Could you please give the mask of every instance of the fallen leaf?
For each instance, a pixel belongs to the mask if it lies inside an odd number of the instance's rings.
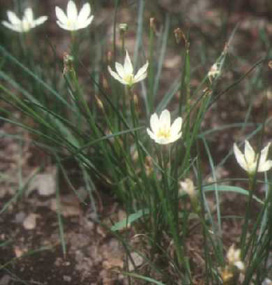
[[[131,260],[129,257],[128,266],[128,270],[131,271],[135,270],[135,268],[136,268],[143,264],[144,259],[143,258],[143,257],[136,252],[133,252],[130,254]],[[131,258],[133,261],[133,262],[132,264]]]
[[[50,204],[50,208],[51,210],[56,212],[60,209],[60,213],[65,217],[79,216],[81,215],[81,211],[80,204],[77,198],[73,195],[67,195],[65,196],[60,198],[60,202],[59,209],[58,208],[57,201],[56,199],[52,199]]]

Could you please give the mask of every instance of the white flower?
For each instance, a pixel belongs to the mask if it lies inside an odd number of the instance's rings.
[[[56,15],[57,19],[57,23],[62,29],[70,31],[74,31],[85,28],[90,25],[94,17],[95,16],[90,16],[91,14],[91,7],[89,3],[85,3],[79,13],[78,12],[75,2],[70,0],[67,5],[67,15],[65,14],[63,10],[58,7],[55,8]]]
[[[2,24],[6,27],[14,31],[22,33],[27,32],[39,25],[43,24],[48,18],[47,16],[42,16],[34,20],[33,12],[32,8],[25,8],[22,20],[19,19],[15,13],[11,11],[7,11],[7,15],[9,22],[5,21],[2,21]]]
[[[265,278],[263,282],[262,281],[262,285],[272,285],[272,281],[268,278]]]
[[[244,271],[245,267],[244,263],[241,260],[241,250],[239,249],[235,249],[235,247],[233,244],[229,249],[227,253],[227,258],[229,265],[237,267],[240,271]]]
[[[180,189],[180,193],[184,192],[185,193],[192,199],[195,199],[197,194],[195,190],[195,188],[194,184],[192,180],[188,178],[187,177],[184,181],[180,181],[180,183],[179,183],[181,188]]]
[[[134,76],[134,72],[130,57],[129,56],[128,51],[126,51],[126,55],[124,63],[124,65],[119,64],[121,63],[116,62],[115,64],[116,72],[113,71],[109,65],[108,69],[110,73],[114,78],[122,83],[122,84],[130,86],[146,78],[147,74],[148,62],[147,62],[140,68],[136,74]]]
[[[219,76],[221,72],[219,64],[215,63],[211,66],[211,67],[208,73],[208,77],[210,81],[211,83],[212,81],[212,80]]]
[[[255,171],[260,172],[264,172],[269,170],[272,166],[272,160],[267,160],[267,156],[269,151],[270,143],[260,152],[259,164],[258,161],[259,154],[256,154],[255,152],[247,140],[245,142],[244,154],[243,155],[235,143],[233,147],[235,156],[239,165],[246,171],[250,174],[255,173]],[[258,169],[256,169],[257,167],[257,162],[258,164]]]
[[[168,144],[173,142],[177,140],[181,137],[182,133],[181,131],[182,125],[182,118],[180,117],[177,118],[171,126],[171,123],[170,112],[167,110],[163,110],[159,118],[155,112],[151,117],[150,120],[151,131],[148,127],[147,131],[149,135],[156,143],[161,144]]]

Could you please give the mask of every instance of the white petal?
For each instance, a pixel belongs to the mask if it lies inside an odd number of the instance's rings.
[[[272,161],[270,160],[267,161],[261,164],[259,164],[258,171],[259,172],[265,172],[269,170],[270,168],[271,170],[272,165]]]
[[[33,14],[33,10],[30,8],[26,8],[24,12],[24,18],[30,23],[32,23],[34,19]]]
[[[151,129],[154,133],[158,133],[157,132],[159,128],[159,122],[160,124],[158,116],[155,112],[150,118],[150,125]]]
[[[170,128],[171,126],[171,119],[170,112],[166,109],[163,111],[162,112],[160,116],[160,126],[166,128]]]
[[[68,26],[65,24],[59,21],[56,22],[59,27],[65,30],[72,31],[74,30],[74,28],[70,26]]]
[[[61,24],[66,24],[68,21],[68,19],[63,10],[58,7],[55,8],[56,16],[59,22],[63,23]]]
[[[156,137],[154,133],[148,128],[147,127],[147,132],[151,139],[156,140]]]
[[[15,24],[16,25],[21,24],[21,21],[14,12],[10,11],[7,11],[7,15],[9,20],[11,23],[11,24]]]
[[[162,138],[156,138],[155,141],[156,143],[164,145],[171,143],[169,139],[161,137]]]
[[[111,66],[108,66],[108,70],[112,76],[113,77],[120,82],[125,85],[127,85],[127,83],[115,72],[109,67]]]
[[[77,21],[78,14],[76,4],[72,1],[71,0],[68,2],[67,9],[67,16],[69,20],[73,22]]]
[[[43,24],[46,20],[47,22],[48,17],[46,16],[42,16],[38,18],[34,21],[36,27],[37,26]]]
[[[141,80],[145,78],[147,75],[147,71],[149,63],[147,61],[146,64],[140,68],[136,74],[134,80],[135,78],[135,82],[141,81],[137,79],[143,77],[144,74],[144,78],[141,79]]]
[[[147,73],[146,73],[142,74],[142,75],[137,77],[137,80],[134,76],[133,80],[133,84],[143,80],[147,77]]]
[[[233,264],[241,271],[243,271],[245,268],[244,263],[241,261],[237,261]]]
[[[95,16],[92,16],[83,23],[79,23],[78,27],[80,27],[77,29],[81,29],[85,28],[90,25],[94,17]]]
[[[238,163],[244,170],[248,171],[247,166],[247,164],[245,160],[244,156],[235,143],[233,146],[233,148],[236,159]]]
[[[19,32],[23,32],[19,25],[13,25],[6,21],[2,21],[2,24],[6,27],[14,31]]]
[[[120,63],[116,62],[115,65],[116,70],[118,74],[121,78],[124,78],[125,76],[125,72],[123,67]]]
[[[124,65],[124,69],[126,74],[133,74],[133,68],[130,57],[129,56],[127,49],[126,51],[126,55]]]
[[[264,147],[262,151],[261,151],[259,164],[261,165],[262,164],[266,161],[268,155],[270,144],[270,142],[265,148]]]
[[[84,23],[88,18],[91,12],[91,7],[89,3],[85,3],[79,13],[78,17],[78,21],[82,23]]]
[[[255,152],[248,141],[246,139],[245,143],[244,154],[245,159],[248,164],[252,164],[254,162],[255,158]]]
[[[170,137],[172,138],[169,139],[169,143],[172,143],[179,139],[182,135],[182,132],[181,132],[177,134]]]
[[[171,127],[171,135],[176,135],[181,131],[182,125],[182,118],[180,117],[178,117],[174,122]]]

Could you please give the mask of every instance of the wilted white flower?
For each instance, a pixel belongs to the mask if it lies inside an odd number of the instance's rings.
[[[90,25],[94,17],[95,16],[90,16],[91,14],[91,7],[89,3],[85,3],[79,13],[78,12],[75,2],[70,0],[67,5],[67,15],[65,14],[63,10],[58,7],[55,8],[57,20],[57,23],[62,29],[70,31],[74,31],[85,28]]]
[[[177,118],[171,126],[171,121],[170,112],[167,110],[163,110],[159,118],[155,112],[151,117],[150,120],[150,124],[151,130],[147,127],[147,131],[149,135],[156,143],[165,145],[173,142],[177,140],[181,137],[182,133],[181,131],[182,125],[182,118],[180,117]]]
[[[265,278],[263,282],[262,281],[262,285],[272,285],[272,281],[268,278]]]
[[[191,179],[187,178],[183,181],[180,181],[180,189],[181,191],[179,192],[184,192],[188,195],[189,195],[190,198],[193,199],[195,198],[197,193],[196,193],[193,181]]]
[[[255,171],[260,172],[264,172],[269,170],[272,166],[272,160],[267,160],[267,156],[269,151],[270,143],[262,150],[260,154],[260,159],[258,153],[257,155],[247,140],[245,142],[244,154],[243,155],[235,143],[233,147],[235,156],[237,160],[237,161],[242,168],[250,174],[255,173]],[[258,165],[258,170],[257,167],[257,163]],[[259,158],[259,162],[258,164],[258,160]]]
[[[11,11],[7,11],[7,15],[9,22],[6,21],[2,21],[2,24],[6,27],[14,31],[21,33],[27,32],[39,25],[43,24],[48,18],[47,16],[42,16],[34,20],[33,11],[31,7],[25,9],[23,15],[22,20],[18,18],[18,17],[15,13]]]
[[[235,249],[235,247],[233,244],[229,249],[227,253],[227,260],[230,266],[234,266],[238,268],[240,271],[244,271],[245,267],[244,263],[241,260],[241,250],[239,249]]]
[[[211,67],[208,73],[208,77],[210,81],[211,83],[213,79],[219,76],[221,72],[220,69],[219,64],[215,63],[211,66]]]
[[[129,56],[128,51],[126,51],[126,55],[124,63],[124,65],[122,65],[116,61],[115,66],[117,72],[113,71],[109,65],[108,69],[110,73],[114,78],[120,82],[125,85],[131,86],[136,83],[146,78],[147,74],[148,62],[147,62],[140,68],[136,74],[137,75],[134,75],[133,64],[132,66],[131,60]]]

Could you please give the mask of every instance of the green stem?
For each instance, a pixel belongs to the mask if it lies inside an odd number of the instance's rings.
[[[253,199],[253,192],[255,185],[255,174],[249,174],[249,193],[248,200],[246,208],[245,219],[243,227],[242,232],[240,243],[240,247],[242,251],[242,259],[244,259],[245,258],[246,246],[245,247],[246,242],[246,238],[248,230],[249,223],[249,219],[250,211]]]

